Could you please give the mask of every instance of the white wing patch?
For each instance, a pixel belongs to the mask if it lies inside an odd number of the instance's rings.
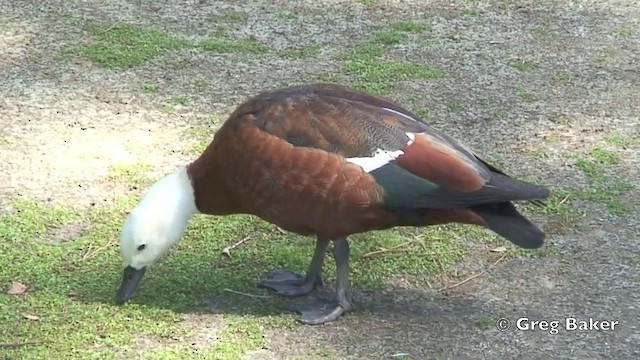
[[[368,173],[381,167],[396,159],[405,153],[401,150],[391,151],[381,150],[383,149],[377,149],[372,156],[368,157],[359,157],[347,158],[346,161],[357,165],[363,168],[364,171]],[[407,147],[411,145],[415,140],[416,134],[408,132],[406,134],[408,138]]]
[[[415,141],[416,135],[417,134],[413,133],[407,132],[406,134],[409,139],[407,146],[410,146]]]
[[[381,149],[377,149],[371,157],[361,157],[347,158],[346,160],[351,163],[358,165],[363,168],[364,171],[368,173],[381,167],[385,165],[394,160],[405,153],[401,150],[393,151],[386,151]]]

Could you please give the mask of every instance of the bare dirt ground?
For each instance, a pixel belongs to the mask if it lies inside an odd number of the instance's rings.
[[[570,205],[585,212],[579,226],[554,230],[554,217],[538,215],[534,219],[549,230],[557,255],[537,258],[521,257],[501,264],[475,280],[444,295],[429,287],[396,286],[386,294],[358,295],[367,308],[321,328],[300,326],[268,334],[269,347],[245,355],[257,359],[320,358],[317,348],[333,348],[332,357],[344,359],[410,358],[418,359],[543,358],[589,359],[604,358],[636,359],[640,354],[640,187],[637,180],[640,175],[640,4],[633,1],[372,1],[370,6],[356,1],[141,1],[0,1],[0,196],[3,212],[9,212],[8,199],[22,198],[83,208],[112,201],[116,190],[105,179],[111,165],[142,162],[153,164],[156,177],[193,157],[187,150],[195,141],[184,131],[212,116],[223,117],[244,99],[262,90],[307,82],[311,75],[339,71],[343,65],[338,56],[371,34],[378,27],[398,20],[422,22],[431,28],[418,39],[390,50],[395,57],[445,71],[446,77],[436,80],[398,81],[388,96],[414,109],[429,109],[428,121],[498,161],[512,175],[537,179],[553,189],[589,189],[592,184],[578,162],[596,148],[615,152],[619,160],[606,166],[607,184],[624,180],[633,186],[621,196],[629,209],[616,215],[601,201],[573,200]],[[153,27],[194,41],[208,36],[217,18],[231,11],[246,13],[245,22],[226,24],[234,35],[253,37],[276,51],[298,45],[320,44],[319,56],[293,60],[272,54],[204,53],[191,49],[165,54],[130,70],[111,71],[78,57],[59,55],[65,49],[86,42],[89,37],[79,23],[115,24],[124,22]],[[567,317],[620,321],[614,331],[563,331],[553,336],[547,331],[497,331],[493,325],[482,326],[482,319],[494,320],[501,317],[511,319],[561,320]],[[178,96],[188,96],[190,103],[166,112],[161,105]],[[479,253],[460,268],[475,272],[488,255]],[[613,136],[629,139],[618,148],[604,140]],[[140,89],[144,83],[158,84],[158,92],[144,93]],[[295,19],[284,21],[283,12],[298,14]],[[536,64],[531,69],[517,70],[518,64]]]

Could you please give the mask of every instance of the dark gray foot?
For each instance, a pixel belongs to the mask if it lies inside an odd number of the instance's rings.
[[[299,321],[304,324],[309,325],[317,325],[327,323],[336,320],[352,307],[350,304],[345,304],[346,306],[342,306],[336,302],[318,299],[310,303],[291,305],[290,310],[300,313],[302,315]]]
[[[314,276],[307,278],[293,272],[286,270],[276,270],[271,274],[271,278],[259,280],[257,284],[260,287],[267,288],[275,291],[279,295],[287,297],[297,297],[307,295],[316,289],[323,286],[323,282],[320,276]]]

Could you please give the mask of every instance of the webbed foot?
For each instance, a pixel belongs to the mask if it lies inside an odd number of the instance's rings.
[[[259,280],[257,284],[260,287],[267,288],[275,291],[279,295],[287,297],[297,297],[307,295],[319,287],[323,287],[323,282],[321,276],[311,274],[311,277],[305,277],[296,273],[284,269],[275,271],[271,274],[271,278]]]
[[[299,321],[304,324],[309,325],[317,325],[327,323],[336,320],[349,310],[351,307],[351,303],[340,304],[334,301],[332,301],[317,299],[309,303],[292,305],[289,309],[301,314]]]

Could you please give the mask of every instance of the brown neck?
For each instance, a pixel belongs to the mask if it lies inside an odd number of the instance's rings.
[[[199,158],[187,166],[187,171],[191,179],[193,185],[197,208],[200,213],[212,215],[226,215],[238,212],[239,207],[233,199],[223,168],[215,156],[213,151],[205,151]]]

